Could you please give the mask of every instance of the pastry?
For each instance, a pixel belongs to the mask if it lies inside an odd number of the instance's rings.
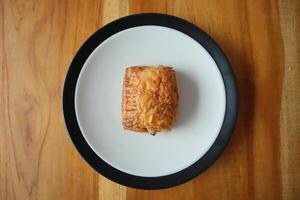
[[[163,131],[169,131],[175,122],[178,109],[178,103],[179,99],[177,82],[176,77],[176,73],[174,69],[170,67],[160,65],[158,66],[135,66],[126,68],[123,84],[122,101],[122,121],[124,129],[139,132],[148,132],[152,134]]]

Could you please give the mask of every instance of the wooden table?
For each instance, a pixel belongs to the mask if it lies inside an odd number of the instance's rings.
[[[1,62],[0,91],[0,199],[35,199],[39,200],[78,199],[147,199],[164,200],[189,199],[300,199],[300,0],[254,0],[250,1],[230,0],[223,1],[213,0],[195,0],[191,1],[177,0],[106,0],[102,1],[72,0],[2,0],[0,4],[0,58]],[[64,123],[62,112],[61,97],[64,78],[70,62],[81,44],[95,31],[107,23],[122,16],[143,12],[157,12],[175,15],[195,23],[211,35],[221,46],[231,61],[238,82],[240,103],[237,127],[229,146],[218,160],[203,174],[194,180],[180,186],[164,190],[146,191],[129,188],[113,183],[95,172],[79,155],[69,139]]]

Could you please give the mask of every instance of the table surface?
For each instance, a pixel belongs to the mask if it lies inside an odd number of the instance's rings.
[[[179,0],[170,1],[166,0],[107,0],[101,1],[79,0],[38,0],[2,0],[0,4],[0,59],[1,63],[0,90],[0,199],[57,199],[157,199],[190,199],[300,199],[300,41],[300,0],[256,0],[250,1],[230,0],[226,1],[210,0],[195,0],[191,1]],[[150,191],[127,188],[112,182],[95,172],[80,156],[72,144],[65,128],[62,112],[61,97],[65,75],[71,60],[80,46],[91,34],[104,25],[119,17],[141,12],[158,12],[176,15],[196,24],[210,34],[220,45],[230,60],[237,78],[240,102],[237,126],[230,144],[220,158],[203,174],[190,182],[170,189]]]

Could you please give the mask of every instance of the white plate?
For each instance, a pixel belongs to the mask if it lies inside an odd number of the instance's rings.
[[[88,143],[97,154],[101,158],[112,166],[124,172],[138,176],[151,177],[168,175],[179,171],[189,166],[198,160],[211,147],[219,132],[224,118],[226,98],[224,84],[219,69],[210,54],[198,43],[188,36],[174,29],[158,26],[139,26],[122,31],[112,36],[99,45],[89,57],[80,73],[76,88],[75,99],[76,115],[84,137]],[[160,133],[155,136],[122,130],[121,105],[122,83],[124,75],[125,67],[136,65],[155,65],[161,64],[171,66],[176,70],[178,78],[180,95],[180,102],[178,120],[175,127],[169,133]]]

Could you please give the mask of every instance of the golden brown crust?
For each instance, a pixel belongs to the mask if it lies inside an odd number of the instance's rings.
[[[151,67],[145,66],[135,66],[126,69],[123,85],[122,104],[122,118],[124,129],[142,132],[148,132],[152,133],[170,130],[175,121],[178,108],[178,100],[179,100],[177,83],[175,70],[173,68],[164,66]]]

